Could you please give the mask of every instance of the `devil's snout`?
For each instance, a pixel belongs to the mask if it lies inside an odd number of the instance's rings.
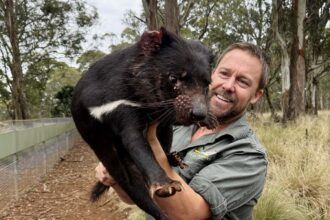
[[[181,95],[176,98],[175,106],[177,121],[178,122],[182,124],[190,124],[194,122],[197,122],[202,121],[207,117],[208,111],[206,99],[204,96],[200,95],[195,95],[191,96],[185,95]]]
[[[193,121],[201,121],[205,119],[207,115],[207,110],[206,105],[200,104],[197,106],[193,106],[190,115],[191,113],[191,119],[192,117]]]

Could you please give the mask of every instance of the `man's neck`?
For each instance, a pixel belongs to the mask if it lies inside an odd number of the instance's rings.
[[[222,131],[230,125],[236,121],[243,116],[239,115],[241,116],[233,118],[232,119],[225,122],[219,123],[219,124],[216,128],[212,129],[208,129],[207,127],[200,127],[196,130],[192,136],[191,141],[192,142],[205,135],[213,133],[218,133]]]

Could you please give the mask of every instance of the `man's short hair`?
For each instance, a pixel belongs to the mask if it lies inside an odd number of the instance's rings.
[[[246,51],[250,54],[258,59],[262,65],[262,73],[261,78],[259,82],[258,90],[260,89],[264,89],[266,86],[268,82],[269,74],[269,69],[268,58],[264,51],[260,49],[257,45],[245,42],[240,42],[232,44],[224,50],[218,59],[217,64],[218,65],[224,56],[229,52],[235,49],[239,49],[243,51]]]

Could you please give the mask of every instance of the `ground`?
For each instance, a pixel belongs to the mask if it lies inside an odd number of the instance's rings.
[[[89,202],[89,195],[91,188],[96,181],[94,170],[97,164],[97,160],[90,148],[82,141],[78,141],[74,146],[62,159],[47,176],[43,177],[40,182],[22,195],[18,200],[10,202],[5,210],[0,215],[0,220],[46,220],[69,219],[90,220],[88,219],[99,220],[123,220],[128,219],[132,220],[141,219],[141,212],[134,206],[130,206],[123,203],[119,200],[115,193],[110,190],[108,195],[103,196],[101,200],[95,203]]]

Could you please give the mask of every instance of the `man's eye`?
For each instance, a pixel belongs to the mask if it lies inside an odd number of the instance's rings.
[[[238,82],[243,88],[245,88],[249,86],[249,82],[243,79],[239,79]]]
[[[228,76],[228,72],[222,71],[221,72],[220,70],[219,75],[223,77]]]

